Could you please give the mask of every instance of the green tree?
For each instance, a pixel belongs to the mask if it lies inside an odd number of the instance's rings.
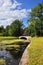
[[[4,29],[4,27],[2,26],[0,26],[0,33],[2,33]]]
[[[19,20],[17,19],[14,21],[13,22],[10,26],[10,30],[9,30],[11,35],[14,36],[18,36],[22,35],[23,29],[23,23]]]
[[[0,26],[0,35],[3,35],[4,29],[4,27],[2,26]]]
[[[3,36],[9,36],[9,26],[10,28],[9,24],[8,27],[7,25],[3,32]]]
[[[6,28],[6,36],[7,36],[11,35],[9,33],[10,27],[9,24]]]
[[[30,19],[28,21],[28,32],[29,34],[34,36],[35,35],[42,36],[43,34],[43,3],[40,3],[32,9],[30,15]]]

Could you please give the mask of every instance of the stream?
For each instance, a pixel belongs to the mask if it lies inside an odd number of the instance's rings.
[[[25,45],[20,47],[20,49],[16,54],[12,51],[14,51],[14,49],[10,51],[8,50],[5,49],[7,48],[2,48],[0,51],[0,59],[4,59],[5,60],[5,64],[1,64],[4,65],[27,65],[27,62],[26,64],[28,57],[27,52],[27,48],[28,44]],[[17,51],[17,50],[16,49],[16,51]],[[12,54],[13,53],[13,56]],[[15,59],[15,57],[16,57],[16,58]]]
[[[6,49],[2,49],[1,51],[0,49],[0,60],[2,58],[6,61],[6,65],[14,65],[15,63],[14,64],[14,59],[10,53],[11,52],[4,50]]]
[[[1,58],[5,60],[6,64],[7,65],[19,65],[21,57],[20,59],[20,57],[17,59],[14,58],[13,55],[11,55],[10,51],[8,51],[5,49],[1,49],[0,52],[0,60]],[[25,50],[24,49],[23,47],[21,51]],[[20,53],[19,54],[20,56]]]

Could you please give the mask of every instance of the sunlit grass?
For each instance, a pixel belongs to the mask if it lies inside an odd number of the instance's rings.
[[[3,48],[19,48],[20,47],[20,43],[24,41],[25,40],[18,39],[18,37],[0,37],[0,49]]]
[[[5,60],[1,58],[0,61],[0,65],[6,65],[6,64]]]
[[[20,39],[18,39],[18,37],[11,37],[7,36],[9,37],[5,37],[1,36],[3,37],[0,36],[0,43],[5,44],[9,44],[19,42],[24,41]]]
[[[19,42],[24,41],[20,39],[12,39],[14,40],[10,39],[12,40],[2,40],[1,43],[4,44],[9,44]]]
[[[29,54],[29,60],[28,65],[43,65],[43,37],[36,37],[32,38],[32,41],[30,46],[28,50]]]

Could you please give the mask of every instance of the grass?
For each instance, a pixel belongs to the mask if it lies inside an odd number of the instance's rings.
[[[19,42],[24,41],[20,39],[17,38],[19,37],[8,37],[10,36],[6,37],[1,36],[0,39],[0,43],[5,44],[9,44]]]
[[[0,49],[5,48],[9,50],[14,48],[18,48],[16,49],[20,48],[20,44],[18,44],[24,40],[21,40],[16,37],[2,37],[4,36],[0,37]],[[14,49],[14,51],[15,51],[15,50]]]
[[[5,60],[1,58],[0,61],[0,65],[6,65],[6,64]]]
[[[25,40],[22,39],[17,38],[19,37],[10,37],[12,36],[5,37],[7,36],[3,37],[5,36],[0,36],[0,44],[9,44],[22,42]],[[30,40],[30,39],[29,38],[29,40]]]
[[[28,49],[29,58],[28,65],[43,65],[43,37],[33,37],[32,40],[30,47]]]
[[[5,44],[12,44],[13,43],[22,42],[24,40],[16,39],[11,40],[13,39],[9,40],[2,40],[0,43]]]
[[[0,41],[5,40],[7,40],[18,39],[18,37],[6,36],[8,37],[4,36],[0,36]]]

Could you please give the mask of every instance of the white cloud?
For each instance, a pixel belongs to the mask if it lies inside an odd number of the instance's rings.
[[[21,5],[23,4],[19,3],[15,0],[13,6],[12,4],[11,8],[16,8],[16,7]]]
[[[27,17],[29,11],[30,13],[31,11],[31,9],[28,10],[24,9],[15,9],[16,7],[20,8],[19,7],[21,8],[22,3],[19,3],[15,0],[14,1],[13,5],[11,1],[12,0],[0,0],[0,25],[6,26],[12,23],[13,20],[18,19],[22,19]],[[12,9],[12,10],[11,11],[11,9]],[[16,10],[13,10],[14,9]]]

